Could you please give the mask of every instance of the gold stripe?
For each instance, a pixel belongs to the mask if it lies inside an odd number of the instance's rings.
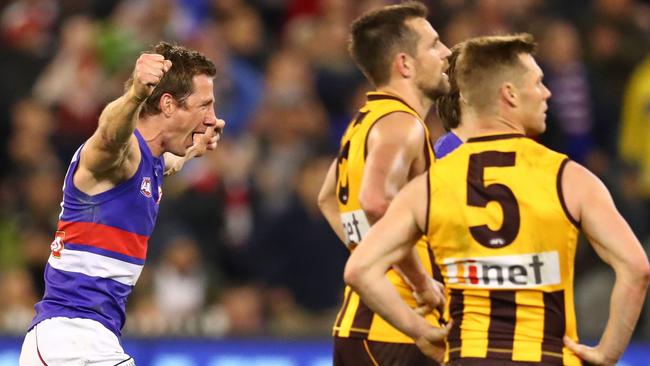
[[[374,366],[379,366],[378,362],[375,359],[371,353],[366,339],[363,340],[364,347],[370,359]]]
[[[352,292],[350,295],[350,300],[339,329],[339,337],[349,337],[351,328],[354,320],[354,317],[358,308],[360,300],[358,294]]]
[[[542,355],[550,356],[559,358],[563,358],[563,354],[558,353],[549,351],[541,351]]]
[[[542,351],[541,354],[554,357],[561,358],[563,357],[563,355],[558,353],[547,351]],[[488,348],[489,352],[504,353],[508,353],[512,351],[508,349],[491,348]],[[459,352],[461,351],[461,347],[457,347],[455,348],[451,348],[449,351],[450,353]]]
[[[360,332],[365,333],[369,333],[369,329],[364,329],[352,327],[346,329],[348,329],[348,331]],[[334,327],[334,330],[339,330],[339,331],[344,328],[342,327]]]
[[[333,332],[339,329],[340,328],[336,325],[340,323],[340,319],[346,309],[348,305],[346,301],[351,291],[351,289],[349,286],[345,286],[344,293],[343,302],[341,308],[338,313],[335,320]]]
[[[568,348],[564,347],[563,350],[563,364],[567,366],[579,366],[583,365],[583,363],[578,356],[568,349]]]
[[[461,357],[476,357],[483,358],[487,356],[488,338],[488,331],[490,323],[490,314],[491,306],[489,290],[475,290],[467,291],[464,291],[464,301],[463,316],[461,334]]]
[[[512,361],[541,361],[542,353],[542,341],[544,338],[544,320],[545,316],[544,299],[543,293],[538,291],[521,290],[516,292],[515,299],[517,305],[515,330],[512,354]]]
[[[499,353],[511,353],[512,351],[511,349],[503,348],[488,348],[486,349],[490,352]]]

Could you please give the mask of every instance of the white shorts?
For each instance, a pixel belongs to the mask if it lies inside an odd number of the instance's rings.
[[[135,366],[135,361],[124,352],[116,335],[106,328],[100,323],[89,319],[56,317],[42,321],[27,333],[22,347],[19,364],[21,366],[118,366]]]

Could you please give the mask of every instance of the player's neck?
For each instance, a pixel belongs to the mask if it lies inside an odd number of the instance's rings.
[[[429,98],[424,95],[412,85],[405,83],[393,82],[377,88],[377,91],[391,94],[396,96],[403,100],[420,115],[423,120],[429,111],[433,103]]]
[[[141,118],[137,121],[136,127],[142,136],[150,150],[153,156],[160,157],[164,152],[163,136],[163,132],[160,127],[163,121],[157,120],[156,116]]]
[[[465,141],[469,138],[477,136],[493,134],[509,134],[513,133],[524,134],[525,132],[522,126],[508,119],[498,115],[485,115],[470,113],[466,113],[462,118],[460,125],[454,131],[461,139]]]

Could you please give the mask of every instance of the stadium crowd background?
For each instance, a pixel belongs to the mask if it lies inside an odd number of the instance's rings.
[[[220,69],[215,84],[216,114],[228,122],[217,152],[188,164],[182,172],[166,181],[157,228],[150,241],[147,265],[129,302],[125,334],[135,336],[236,336],[327,337],[342,294],[342,270],[347,254],[318,211],[315,198],[347,122],[370,88],[346,52],[348,25],[360,12],[389,2],[377,0],[0,0],[0,334],[23,335],[33,315],[33,306],[43,293],[42,275],[60,208],[62,178],[74,150],[95,130],[98,114],[107,102],[120,95],[139,52],[160,40],[174,41],[204,52]],[[609,186],[621,211],[645,246],[650,248],[650,3],[636,0],[428,0],[431,20],[448,46],[474,35],[528,31],[540,42],[538,57],[553,95],[549,104],[548,131],[540,140],[587,166]],[[605,325],[613,274],[582,241],[576,260],[576,303],[581,337],[596,340]],[[650,307],[647,303],[635,339],[650,340]],[[427,117],[435,137],[443,133],[434,113]]]

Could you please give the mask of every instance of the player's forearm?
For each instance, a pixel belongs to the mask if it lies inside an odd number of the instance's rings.
[[[318,204],[321,212],[329,224],[340,240],[344,243],[346,242],[345,233],[344,235],[343,226],[338,208],[338,205],[334,196],[329,195],[329,196],[322,198],[319,196]]]
[[[379,268],[371,266],[366,267],[357,265],[354,261],[348,261],[344,274],[345,282],[355,291],[359,294],[363,302],[372,310],[405,334],[414,339],[418,339],[420,336],[424,335],[431,326],[402,300],[392,283],[388,280],[384,274],[387,269],[383,270]]]
[[[132,87],[129,91],[114,101],[108,104],[102,112],[99,119],[99,126],[98,131],[104,146],[109,149],[118,149],[127,144],[135,128],[137,120],[137,115],[144,100],[136,95]]]
[[[340,215],[338,208],[338,204],[336,194],[336,177],[337,161],[335,158],[330,166],[320,191],[318,195],[317,202],[321,212],[324,216],[336,234],[342,242],[347,244]]]
[[[417,253],[416,247],[414,246],[409,255],[395,265],[396,267],[410,285],[414,291],[422,291],[427,288],[429,281],[429,275],[426,271]]]
[[[372,225],[381,219],[386,212],[390,203],[390,199],[385,196],[383,192],[377,191],[373,192],[372,188],[362,189],[359,196],[359,201],[360,205],[363,210],[370,225]]]
[[[164,175],[167,176],[172,175],[180,171],[183,167],[186,162],[197,156],[199,152],[199,148],[194,145],[187,149],[185,156],[178,156],[168,152],[167,151],[164,155],[165,168]]]
[[[646,294],[648,286],[648,277],[646,273],[637,273],[633,268],[622,273],[617,273],[616,281],[612,292],[610,304],[609,318],[604,332],[598,347],[602,350],[608,361],[614,364],[619,360],[628,344],[632,335],[640,314]]]

